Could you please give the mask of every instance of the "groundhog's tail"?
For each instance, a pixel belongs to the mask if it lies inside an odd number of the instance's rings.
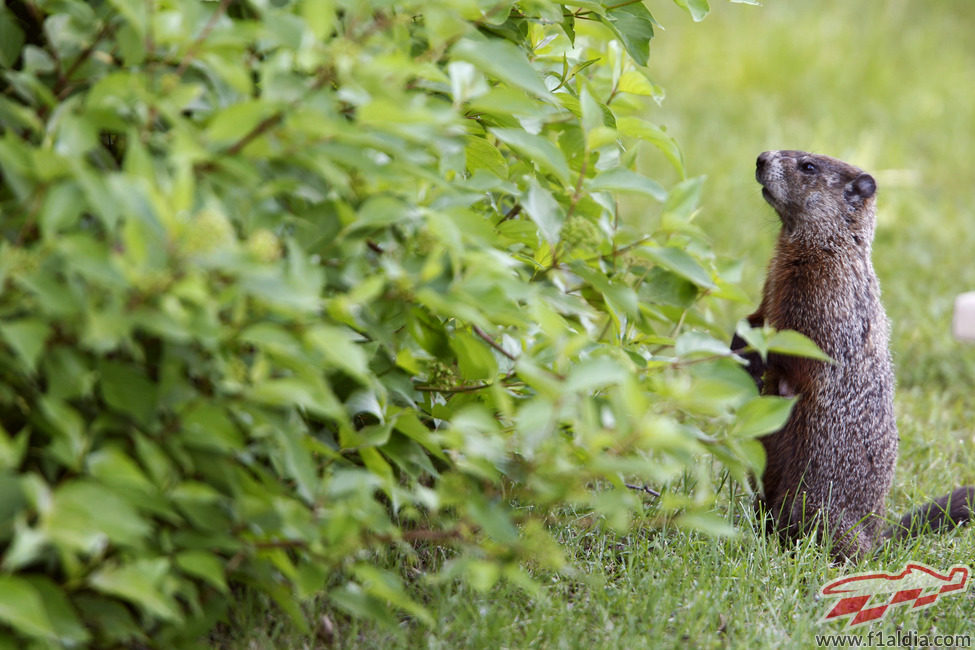
[[[913,510],[904,516],[899,523],[893,526],[886,532],[885,537],[890,538],[902,538],[913,537],[926,532],[937,532],[947,530],[967,522],[975,518],[975,486],[966,486],[958,488],[936,500]]]

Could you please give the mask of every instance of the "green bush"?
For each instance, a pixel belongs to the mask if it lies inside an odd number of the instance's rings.
[[[443,572],[485,590],[502,578],[534,590],[527,559],[557,570],[564,562],[545,528],[546,517],[565,505],[592,512],[620,530],[643,501],[623,480],[657,486],[660,518],[721,533],[728,525],[707,511],[713,490],[710,453],[739,481],[764,464],[756,436],[778,426],[789,403],[758,395],[709,319],[709,301],[741,298],[734,262],[716,259],[693,219],[703,180],[688,179],[674,139],[643,116],[662,92],[644,73],[655,22],[642,2],[448,0],[440,2],[40,0],[0,4],[0,229],[0,633],[12,648],[30,640],[72,645],[191,644],[224,617],[235,584],[266,592],[300,626],[308,626],[302,603],[319,594],[345,613],[382,620],[401,615],[432,623],[399,578],[378,566],[373,549],[436,541],[452,548]],[[636,171],[638,157],[662,156],[681,180],[668,188]],[[700,19],[707,3],[677,1]],[[667,489],[690,475],[694,490]]]

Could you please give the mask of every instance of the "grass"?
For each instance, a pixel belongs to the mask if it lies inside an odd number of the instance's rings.
[[[762,200],[753,179],[754,159],[764,149],[797,148],[835,155],[874,173],[879,183],[879,221],[873,255],[892,325],[892,345],[898,373],[897,410],[902,448],[888,507],[898,514],[958,484],[975,482],[975,349],[950,338],[951,305],[957,293],[975,289],[971,132],[975,119],[975,49],[970,47],[975,10],[968,0],[894,0],[869,4],[835,0],[750,7],[713,0],[713,13],[700,25],[663,0],[649,6],[664,27],[652,45],[650,69],[670,95],[654,117],[682,142],[691,174],[708,176],[699,220],[720,253],[744,260],[744,284],[756,300],[777,229],[777,218]],[[408,622],[393,631],[324,611],[319,638],[302,638],[263,603],[241,599],[234,628],[221,642],[229,647],[268,648],[317,646],[430,648],[815,647],[815,634],[841,630],[838,625],[819,626],[826,604],[816,596],[820,585],[841,575],[865,569],[893,571],[912,560],[943,568],[975,559],[975,527],[898,545],[857,566],[831,567],[826,553],[808,540],[790,549],[756,531],[745,498],[727,491],[718,505],[741,533],[723,540],[675,529],[636,528],[625,537],[568,519],[555,530],[571,559],[572,571],[566,575],[542,574],[542,596],[534,598],[507,584],[483,594],[454,583],[418,584],[415,592],[438,620],[434,629]],[[974,634],[975,589],[916,613],[897,611],[865,631]],[[752,305],[717,306],[713,317],[729,330]],[[667,165],[648,158],[647,169],[666,180]]]

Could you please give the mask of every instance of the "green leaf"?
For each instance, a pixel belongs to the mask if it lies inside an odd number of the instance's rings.
[[[600,292],[609,305],[615,310],[635,317],[639,310],[639,302],[635,291],[625,284],[611,279],[605,275],[581,263],[577,262],[572,264],[573,271]]]
[[[126,564],[110,564],[102,566],[89,576],[87,582],[93,588],[104,593],[118,596],[139,606],[152,615],[171,621],[178,621],[182,618],[177,604],[172,597],[163,592],[161,588],[170,570],[170,561],[165,558],[142,558]]]
[[[145,60],[146,54],[145,41],[139,30],[131,22],[121,26],[117,34],[119,49],[122,58],[126,65],[131,66],[141,65]]]
[[[276,357],[293,362],[303,359],[306,355],[306,351],[297,338],[293,333],[279,325],[267,322],[258,322],[244,330],[240,335],[240,340],[267,352]]]
[[[11,436],[0,426],[0,477],[5,476],[1,473],[6,470],[12,470],[19,467],[25,456],[30,435],[30,428],[26,427],[15,436]],[[2,496],[2,478],[0,478],[0,514],[0,533],[2,533],[2,525],[6,518],[2,515],[5,511],[5,505],[19,501],[20,495],[16,488],[11,488],[8,494]]]
[[[497,39],[475,40],[464,38],[457,42],[451,50],[451,56],[456,59],[470,62],[488,75],[524,90],[546,100],[554,101],[543,80],[528,60],[524,52],[511,42]]]
[[[508,169],[506,161],[498,149],[484,138],[476,136],[469,136],[466,138],[465,157],[467,170],[472,174],[482,168],[504,180],[508,177]]]
[[[296,483],[298,494],[309,503],[313,501],[316,493],[318,484],[314,461],[309,450],[304,444],[303,439],[306,434],[297,427],[284,426],[275,429],[275,434],[283,452],[282,457],[287,473]]]
[[[675,354],[680,357],[688,357],[696,355],[713,356],[729,356],[731,352],[727,342],[719,340],[703,332],[693,331],[683,333],[676,339],[674,350]]]
[[[574,366],[567,379],[565,385],[566,390],[587,393],[594,391],[609,385],[614,385],[625,381],[629,374],[625,368],[616,361],[607,357],[598,357],[579,362]]]
[[[83,195],[77,184],[70,182],[63,182],[54,186],[46,193],[39,217],[39,224],[45,239],[51,239],[61,231],[75,225],[78,219],[84,211]]]
[[[178,568],[186,573],[203,579],[223,593],[228,595],[229,589],[225,580],[224,572],[225,562],[215,554],[207,551],[197,550],[181,552],[175,556],[175,563]]]
[[[0,619],[16,630],[29,637],[57,640],[57,633],[47,614],[41,594],[37,588],[29,581],[20,577],[9,575],[0,575]]]
[[[538,227],[544,239],[553,247],[558,241],[565,217],[564,211],[549,191],[532,181],[529,188],[527,195],[523,200],[523,206],[525,211],[531,219]]]
[[[111,361],[104,361],[99,366],[99,385],[102,397],[109,406],[129,415],[142,425],[149,425],[155,412],[157,400],[157,386],[149,380],[141,370],[134,365]]]
[[[388,601],[394,606],[411,614],[428,626],[432,626],[434,622],[433,618],[425,608],[411,599],[407,594],[399,578],[394,574],[371,565],[359,564],[352,571],[367,593],[375,597]]]
[[[446,457],[442,449],[435,441],[433,437],[433,432],[420,421],[415,412],[411,411],[405,411],[398,415],[395,424],[396,431],[399,431],[420,444],[436,457],[446,461]]]
[[[40,120],[35,113],[25,106],[17,102],[11,100],[4,97],[0,97],[0,122],[9,124],[11,128],[19,128],[32,132],[37,133],[43,130],[43,126]]]
[[[285,407],[301,407],[312,413],[343,421],[346,413],[332,391],[320,378],[302,378],[288,377],[277,379],[268,379],[256,384],[245,393],[249,398],[266,405]]]
[[[66,157],[79,157],[98,146],[97,128],[93,121],[74,114],[67,114],[57,121],[57,126],[54,146],[55,152]]]
[[[626,116],[617,119],[617,128],[621,135],[632,137],[648,142],[661,151],[677,172],[682,179],[686,174],[683,158],[683,154],[675,139],[670,136],[659,127],[641,118]]]
[[[450,339],[450,346],[457,358],[462,377],[469,381],[484,380],[493,378],[498,369],[494,354],[485,342],[465,332],[455,332]]]
[[[746,319],[742,319],[738,324],[736,328],[736,333],[754,350],[759,354],[762,359],[767,359],[768,350],[768,334],[765,328],[761,327],[751,327]]]
[[[685,9],[691,16],[695,22],[699,22],[704,19],[709,12],[710,8],[707,0],[674,0],[677,5]]]
[[[659,201],[665,201],[668,195],[666,190],[656,181],[647,177],[622,167],[616,167],[601,173],[587,182],[588,190],[595,191],[630,192],[649,196]]]
[[[766,454],[765,449],[759,440],[753,439],[738,439],[733,441],[736,449],[738,457],[745,461],[748,467],[755,475],[760,476],[764,471],[766,464]]]
[[[586,134],[596,128],[604,125],[603,112],[603,107],[592,95],[585,86],[579,96],[580,109],[581,111],[581,121],[583,130]]]
[[[206,131],[206,137],[216,144],[229,145],[236,142],[253,129],[269,114],[268,105],[265,101],[249,100],[228,107],[216,113],[210,122]]]
[[[86,643],[90,640],[90,635],[82,623],[68,598],[64,589],[45,576],[31,576],[28,580],[41,597],[44,611],[54,630],[55,635],[58,641],[66,646],[73,646]],[[4,589],[0,585],[0,593]]]
[[[684,181],[671,188],[664,206],[661,219],[661,228],[667,230],[680,230],[691,221],[698,208],[702,191],[704,178],[696,177]]]
[[[363,463],[370,472],[382,479],[382,482],[387,492],[391,492],[394,484],[394,477],[392,468],[389,464],[376,448],[371,447],[361,447],[358,451]]]
[[[366,355],[361,344],[355,340],[354,335],[349,330],[325,325],[319,325],[310,329],[305,336],[305,341],[313,348],[319,351],[331,367],[344,371],[364,384],[370,384]]]
[[[483,529],[486,534],[496,541],[502,544],[514,544],[518,537],[517,530],[511,520],[509,511],[500,503],[496,501],[488,501],[481,496],[472,500],[468,505],[472,517]]]
[[[491,133],[518,153],[538,165],[543,169],[554,174],[562,183],[567,185],[570,181],[570,173],[568,164],[564,155],[560,149],[550,141],[543,137],[531,134],[526,131],[515,128],[491,128]]]
[[[645,66],[648,62],[649,52],[649,43],[654,35],[653,26],[655,21],[642,2],[615,2],[611,0],[604,0],[604,5],[608,5],[604,16],[600,16],[600,20],[609,27],[617,36],[630,56],[641,66]]]
[[[25,40],[24,34],[18,25],[15,18],[6,7],[0,6],[0,66],[7,68],[12,68],[18,57]]]
[[[407,325],[411,338],[428,353],[435,358],[440,358],[450,355],[448,339],[442,323],[425,309],[415,308],[409,311],[407,315]]]
[[[755,437],[775,432],[782,428],[788,419],[796,399],[773,396],[758,396],[746,403],[737,411],[735,423],[732,430],[732,435],[743,438]]]
[[[620,77],[617,87],[618,92],[627,93],[637,95],[653,97],[658,103],[663,100],[665,94],[663,89],[658,86],[651,81],[642,70],[626,70]]]
[[[180,416],[180,426],[179,436],[188,446],[217,451],[236,452],[243,449],[244,445],[243,437],[237,427],[224,408],[216,404],[199,401],[191,404]]]
[[[712,289],[717,288],[709,272],[702,267],[691,255],[682,249],[670,246],[664,247],[641,246],[633,249],[634,255],[646,258],[675,273],[703,288]]]
[[[497,563],[482,560],[470,559],[463,562],[465,576],[469,584],[476,590],[482,593],[487,593],[497,582],[501,575],[501,569]]]
[[[32,372],[36,371],[37,363],[51,330],[45,322],[39,319],[29,318],[16,321],[9,321],[0,325],[0,335],[14,350],[20,358]]]
[[[389,629],[395,629],[396,621],[382,600],[364,591],[360,585],[354,582],[350,582],[341,587],[331,590],[328,595],[332,605],[341,610],[353,616],[373,621]]]
[[[40,403],[41,410],[53,433],[54,441],[50,448],[51,453],[67,467],[76,468],[80,466],[87,444],[85,423],[77,411],[64,401],[50,396],[45,396]]]
[[[380,227],[390,225],[400,221],[406,217],[408,210],[402,201],[392,196],[380,195],[371,197],[360,206],[358,213],[358,219],[350,226],[350,230],[356,230],[368,227]]]
[[[42,528],[51,540],[67,549],[88,553],[95,553],[104,548],[107,543],[129,546],[138,546],[150,532],[152,526],[129,503],[93,480],[76,479],[61,484],[53,493],[50,509],[42,519]]]
[[[73,601],[77,606],[84,619],[90,626],[98,631],[100,639],[104,639],[109,644],[116,643],[122,647],[135,645],[138,641],[147,646],[149,642],[142,627],[135,619],[132,612],[126,604],[112,598],[103,596],[87,590],[73,597]]]
[[[801,333],[791,330],[781,330],[775,332],[768,340],[768,351],[794,356],[809,358],[832,363],[833,359],[826,354],[810,339]]]
[[[51,551],[48,536],[42,531],[29,526],[19,519],[13,521],[13,536],[12,541],[5,552],[2,564],[4,570],[10,572],[16,572],[38,561]],[[19,507],[24,507],[25,503],[20,503]]]
[[[133,491],[148,494],[155,492],[155,486],[146,476],[138,465],[119,445],[109,445],[101,448],[87,456],[86,461],[87,466],[92,476],[102,481],[105,485],[129,492]]]
[[[305,23],[317,39],[324,39],[330,36],[336,19],[336,10],[334,0],[319,0],[312,2],[305,2],[301,4],[301,15]]]

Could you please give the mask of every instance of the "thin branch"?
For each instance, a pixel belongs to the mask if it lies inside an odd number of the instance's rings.
[[[446,531],[421,529],[413,530],[407,530],[402,532],[402,538],[407,541],[439,541],[453,539],[463,539],[463,532],[458,528],[454,528]]]
[[[217,23],[226,11],[231,1],[232,0],[221,0],[221,2],[208,21],[199,35],[193,42],[187,50],[176,71],[177,77],[181,77],[184,73],[192,60],[194,59],[199,48],[215,27]]]
[[[682,312],[677,323],[675,325],[670,334],[670,338],[676,338],[684,323],[686,319],[689,310],[689,306],[682,311]]]
[[[307,548],[307,542],[300,540],[272,540],[270,541],[257,541],[251,542],[254,548],[263,550],[268,549],[279,549],[302,548]]]
[[[642,2],[644,0],[625,0],[625,1],[617,4],[603,7],[604,11],[609,11]],[[584,10],[580,9],[573,14],[574,17],[581,18],[586,18],[595,12],[591,10]]]
[[[401,531],[400,537],[386,534],[376,533],[369,534],[369,537],[377,541],[385,543],[393,543],[399,541],[415,542],[418,541],[430,541],[437,542],[455,540],[462,540],[466,537],[465,532],[475,532],[477,528],[471,529],[458,526],[448,530],[417,529]]]
[[[154,26],[155,0],[144,0],[147,15],[144,46],[146,54],[155,52],[155,42],[153,24]]]
[[[691,359],[673,361],[669,366],[674,369],[679,369],[690,366],[725,359],[732,358],[735,354],[729,349],[728,353],[724,354],[715,354]]]
[[[512,361],[518,361],[517,357],[506,350],[478,326],[472,324],[472,328],[475,333],[497,351]]]
[[[647,235],[631,243],[614,249],[609,254],[599,254],[589,257],[580,259],[581,261],[586,263],[602,259],[607,261],[611,258],[615,258],[622,254],[647,242],[653,240],[654,236],[652,235]]]
[[[626,0],[623,2],[621,2],[614,5],[605,6],[605,10],[609,11],[631,5],[640,3],[643,0]]]
[[[409,542],[422,541],[442,541],[458,539],[463,539],[465,530],[460,527],[447,530],[418,529],[401,531],[400,537],[377,533],[366,533],[369,538],[385,543],[391,543],[401,540]],[[252,547],[260,550],[277,549],[290,549],[294,548],[307,549],[309,544],[303,540],[271,540],[269,541],[257,541],[251,542]]]
[[[253,141],[268,131],[279,125],[284,119],[286,115],[286,111],[298,104],[301,100],[295,100],[288,105],[288,109],[282,109],[264,119],[260,122],[236,142],[224,151],[222,154],[232,156],[238,154],[244,148]],[[315,82],[308,90],[308,94],[316,91],[322,87],[332,79],[331,73],[327,70],[322,70]]]
[[[570,204],[566,214],[566,220],[568,220],[573,214],[577,204],[581,197],[582,191],[582,187],[588,168],[589,157],[587,149],[580,167],[580,171],[572,197],[570,199]]]
[[[515,376],[517,372],[513,369],[507,373],[495,382],[486,382],[479,384],[462,385],[458,386],[442,387],[425,384],[417,384],[413,386],[414,389],[423,392],[458,393],[470,392],[479,390],[493,386],[496,383],[501,383],[507,386],[517,385],[517,382],[505,384]],[[554,375],[560,378],[562,376]]]
[[[644,492],[656,498],[660,498],[660,493],[646,485],[636,485],[632,484],[624,483],[625,487],[634,490]]]
[[[84,62],[88,60],[101,40],[107,36],[115,28],[112,24],[106,22],[89,45],[82,51],[63,75],[59,77],[58,83],[56,89],[56,93],[59,100],[65,98],[75,86],[70,85],[70,80],[73,75]]]
[[[223,153],[232,156],[237,154],[251,142],[276,126],[282,122],[284,118],[284,111],[279,111],[260,122],[239,140]]]
[[[451,387],[443,387],[428,385],[414,385],[414,389],[418,391],[425,392],[458,393],[471,392],[484,389],[494,385],[491,383],[483,383],[479,384],[455,386]]]
[[[59,53],[53,43],[48,36],[43,27],[45,21],[44,16],[34,2],[24,2],[22,6],[26,9],[34,23],[30,28],[37,29],[39,33],[44,35],[45,41],[45,49],[51,57],[55,65],[56,87],[62,86],[65,82],[65,78],[63,66]],[[46,107],[41,107],[42,111],[46,110]],[[11,84],[8,88],[13,88]]]
[[[506,221],[515,217],[522,211],[522,206],[519,204],[515,204],[504,216],[496,225],[497,227]]]

